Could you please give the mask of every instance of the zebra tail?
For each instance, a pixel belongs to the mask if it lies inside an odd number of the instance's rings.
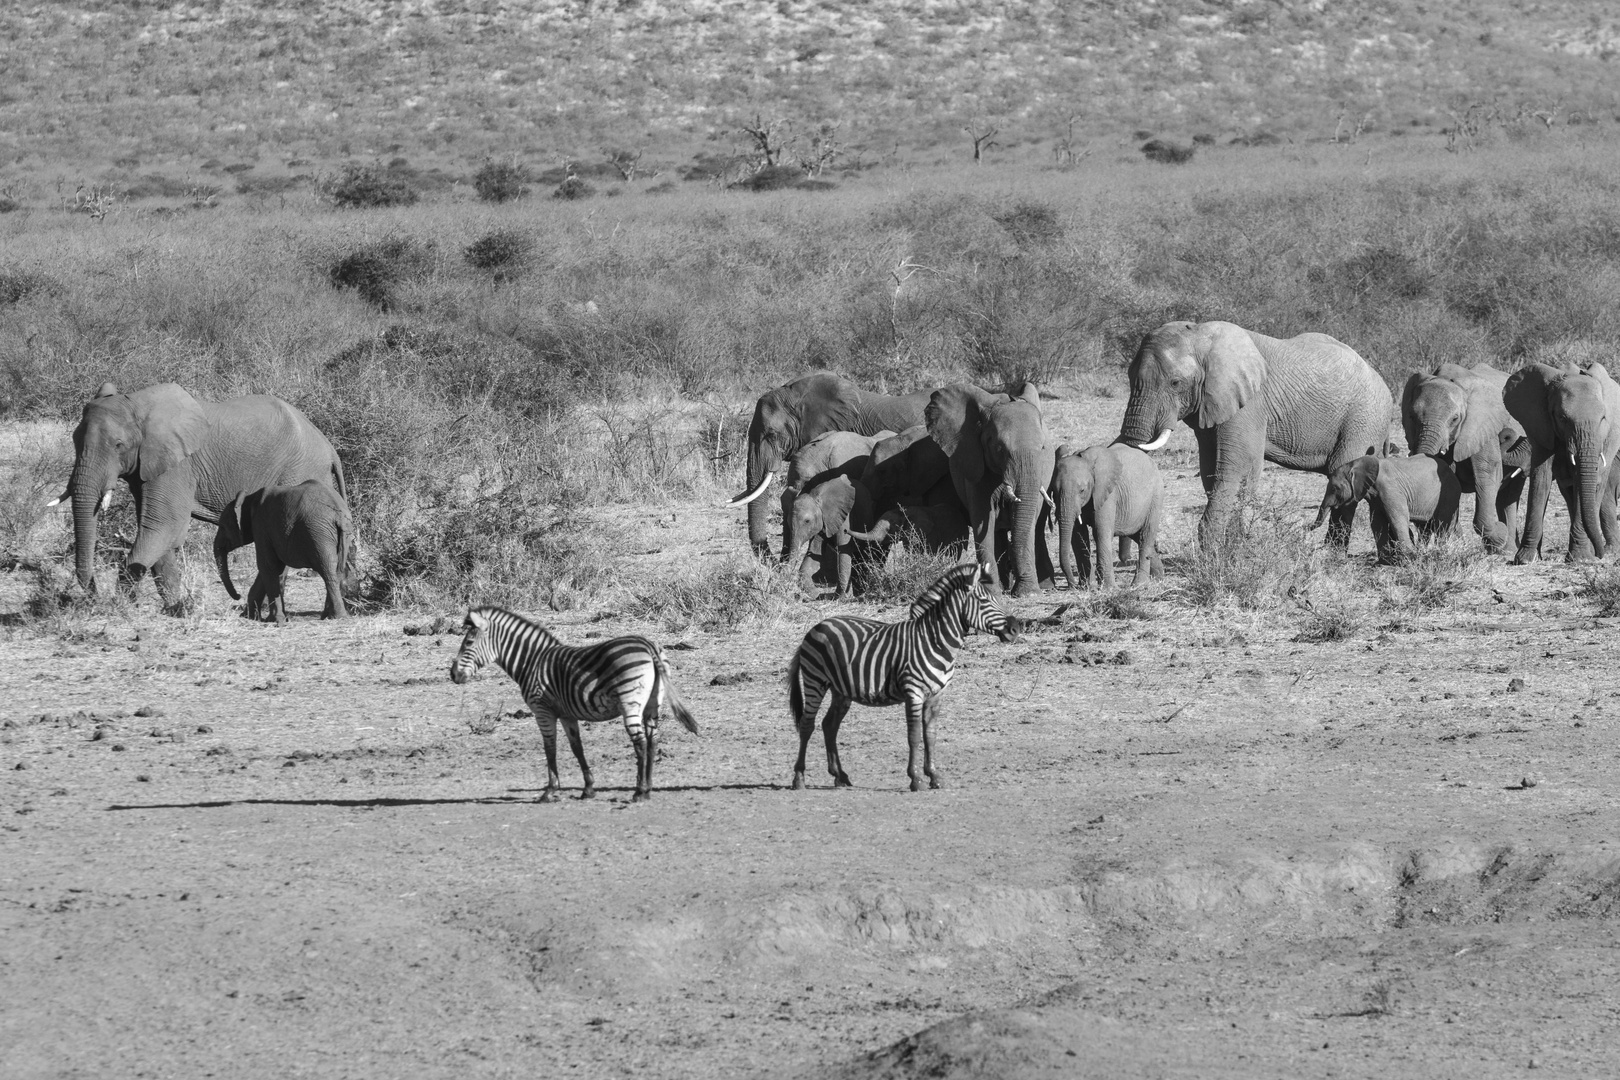
[[[796,726],[804,710],[802,687],[799,676],[801,659],[800,652],[796,651],[790,662],[788,672],[789,702],[794,722]]]
[[[693,735],[701,734],[694,716],[689,710],[670,678],[666,661],[660,649],[655,658],[655,673],[660,685],[660,691],[675,717]]]

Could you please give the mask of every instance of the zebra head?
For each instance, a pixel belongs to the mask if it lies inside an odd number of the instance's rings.
[[[494,650],[488,630],[491,608],[470,608],[464,622],[464,639],[450,667],[450,679],[456,684],[463,684],[480,668],[493,660]]]
[[[985,586],[986,580],[993,580],[991,567],[965,563],[950,570],[916,600],[911,607],[910,617],[914,619],[959,595],[961,599],[959,607],[963,628],[992,633],[1004,642],[1014,640],[1022,630],[1022,622],[1007,613]]]

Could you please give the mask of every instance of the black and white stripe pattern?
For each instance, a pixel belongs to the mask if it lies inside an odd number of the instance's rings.
[[[810,628],[788,668],[790,706],[801,741],[792,786],[803,788],[807,748],[824,695],[832,693],[832,701],[822,725],[830,774],[837,786],[850,786],[850,780],[840,764],[836,735],[851,703],[875,706],[905,704],[909,747],[908,773],[913,791],[920,790],[924,774],[935,789],[941,785],[932,764],[932,721],[938,713],[940,696],[953,675],[955,657],[970,629],[995,633],[1003,641],[1013,640],[1019,630],[1018,622],[1003,611],[981,583],[982,567],[969,563],[949,571],[913,602],[907,621],[890,623],[849,616],[829,618]],[[921,774],[918,768],[919,742],[923,752]]]
[[[625,636],[582,647],[563,646],[543,625],[497,606],[470,609],[465,619],[465,638],[449,670],[452,681],[460,685],[483,665],[494,662],[514,678],[540,729],[546,754],[548,781],[539,801],[550,801],[557,791],[556,728],[560,719],[583,775],[583,799],[594,796],[594,783],[582,745],[579,724],[622,718],[639,762],[634,802],[650,798],[655,734],[661,704],[667,704],[680,723],[695,735],[698,725],[670,681],[664,656],[656,644],[642,636]]]

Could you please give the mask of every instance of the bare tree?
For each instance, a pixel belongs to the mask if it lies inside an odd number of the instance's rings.
[[[780,156],[791,140],[787,136],[789,125],[787,121],[780,118],[765,119],[757,112],[751,124],[746,122],[740,125],[740,130],[753,140],[755,152],[760,160],[761,167],[768,167],[778,164]]]
[[[838,122],[823,122],[816,131],[809,136],[807,150],[796,155],[800,166],[808,176],[819,176],[827,166],[843,153],[842,143],[837,138]]]
[[[1073,113],[1067,117],[1065,135],[1057,140],[1054,150],[1054,156],[1059,167],[1066,168],[1071,167],[1091,154],[1091,147],[1076,151],[1074,141],[1074,127],[1081,114]]]
[[[999,129],[980,124],[977,120],[963,126],[964,132],[968,134],[972,141],[973,151],[973,159],[976,164],[982,164],[983,154],[991,148],[997,145],[994,138]]]
[[[638,150],[633,155],[627,150],[603,147],[602,151],[607,159],[608,163],[612,165],[626,183],[632,182],[635,178],[643,151]]]

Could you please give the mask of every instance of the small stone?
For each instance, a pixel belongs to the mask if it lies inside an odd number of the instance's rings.
[[[166,711],[153,705],[147,704],[137,709],[134,713],[134,717],[145,718],[160,718],[166,716]]]
[[[1525,681],[1521,678],[1516,677],[1510,680],[1507,688],[1508,692],[1513,693],[1522,692],[1526,687]]]
[[[1537,785],[1537,781],[1529,777],[1525,777],[1521,779],[1521,786],[1526,789],[1535,787]]]
[[[283,763],[282,768],[296,767],[296,762],[292,760],[288,760]]]
[[[20,761],[15,764],[14,769],[16,771],[26,770],[28,766],[27,762]]]
[[[109,729],[102,727],[97,727],[90,736],[90,741],[101,741],[107,738],[109,733]]]
[[[150,782],[150,776],[146,774],[139,774],[134,778],[138,782]]]
[[[124,744],[118,743],[114,743],[111,748],[112,751],[119,752],[125,751],[127,748]]]
[[[212,732],[213,730],[211,726],[206,724],[197,725],[196,732],[199,734],[207,734]]]

